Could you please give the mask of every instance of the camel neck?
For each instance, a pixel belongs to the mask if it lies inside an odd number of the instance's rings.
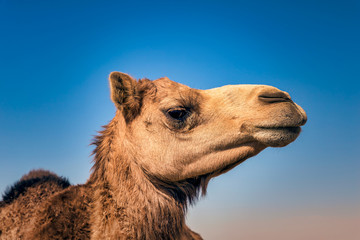
[[[98,229],[92,234],[95,239],[106,237],[113,239],[119,238],[130,239],[179,239],[179,236],[183,235],[182,231],[186,229],[184,213],[185,206],[180,202],[157,188],[149,179],[142,169],[137,165],[133,159],[129,159],[124,149],[118,149],[121,145],[116,137],[114,130],[117,127],[115,122],[111,122],[101,133],[95,140],[96,148],[94,152],[95,156],[95,162],[92,174],[88,182],[94,189],[94,199],[92,224],[95,225],[93,229]]]
[[[172,199],[168,199],[153,191],[144,192],[142,188],[130,182],[120,182],[121,187],[114,188],[111,183],[105,182],[95,187],[95,192],[94,196],[96,216],[103,215],[101,223],[103,230],[102,236],[109,236],[110,239],[114,239],[115,236],[125,236],[130,239],[170,239],[179,235],[184,226],[185,221],[183,208]],[[149,186],[143,186],[146,188]]]

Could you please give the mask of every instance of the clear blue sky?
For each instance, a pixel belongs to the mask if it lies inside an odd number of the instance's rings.
[[[248,83],[273,85],[288,92],[307,112],[309,120],[298,140],[284,149],[268,149],[226,174],[215,179],[210,183],[208,196],[191,209],[187,222],[207,239],[218,239],[217,234],[224,234],[226,239],[283,239],[348,239],[360,239],[360,89],[360,1],[134,1],[32,1],[0,0],[0,192],[32,168],[49,169],[69,178],[73,184],[86,182],[91,164],[91,139],[114,115],[115,109],[110,100],[107,77],[111,71],[127,72],[137,78],[147,77],[153,79],[165,76],[192,87],[204,89],[230,84]]]

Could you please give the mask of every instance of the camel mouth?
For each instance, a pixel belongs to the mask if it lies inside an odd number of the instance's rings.
[[[255,139],[264,144],[271,147],[282,147],[287,145],[295,140],[299,135],[301,131],[301,127],[299,126],[276,126],[272,127],[264,126],[257,126],[254,135]]]
[[[301,127],[299,126],[293,126],[277,127],[279,126],[275,127],[265,127],[259,126],[255,128],[266,130],[279,131],[286,131],[292,133],[300,133],[301,129]]]

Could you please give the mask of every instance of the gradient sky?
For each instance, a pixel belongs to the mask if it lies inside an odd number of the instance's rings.
[[[114,116],[115,108],[110,100],[107,78],[111,71],[126,72],[137,78],[147,77],[153,79],[165,76],[194,88],[206,89],[229,84],[268,84],[289,92],[294,100],[305,109],[308,115],[308,122],[298,140],[285,148],[267,149],[228,173],[214,179],[210,182],[207,196],[189,210],[188,224],[206,239],[224,239],[279,240],[298,239],[355,240],[360,239],[360,83],[360,1],[186,1],[32,1],[0,0],[0,192],[32,168],[45,168],[67,177],[75,184],[86,182],[91,166],[91,138]]]

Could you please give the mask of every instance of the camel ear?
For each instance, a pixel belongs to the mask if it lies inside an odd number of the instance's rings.
[[[130,76],[124,73],[116,72],[112,72],[109,77],[111,96],[111,98],[117,108],[122,111],[124,116],[126,120],[130,120],[139,113],[140,109],[140,105],[141,99],[138,92],[137,87],[137,81]]]

